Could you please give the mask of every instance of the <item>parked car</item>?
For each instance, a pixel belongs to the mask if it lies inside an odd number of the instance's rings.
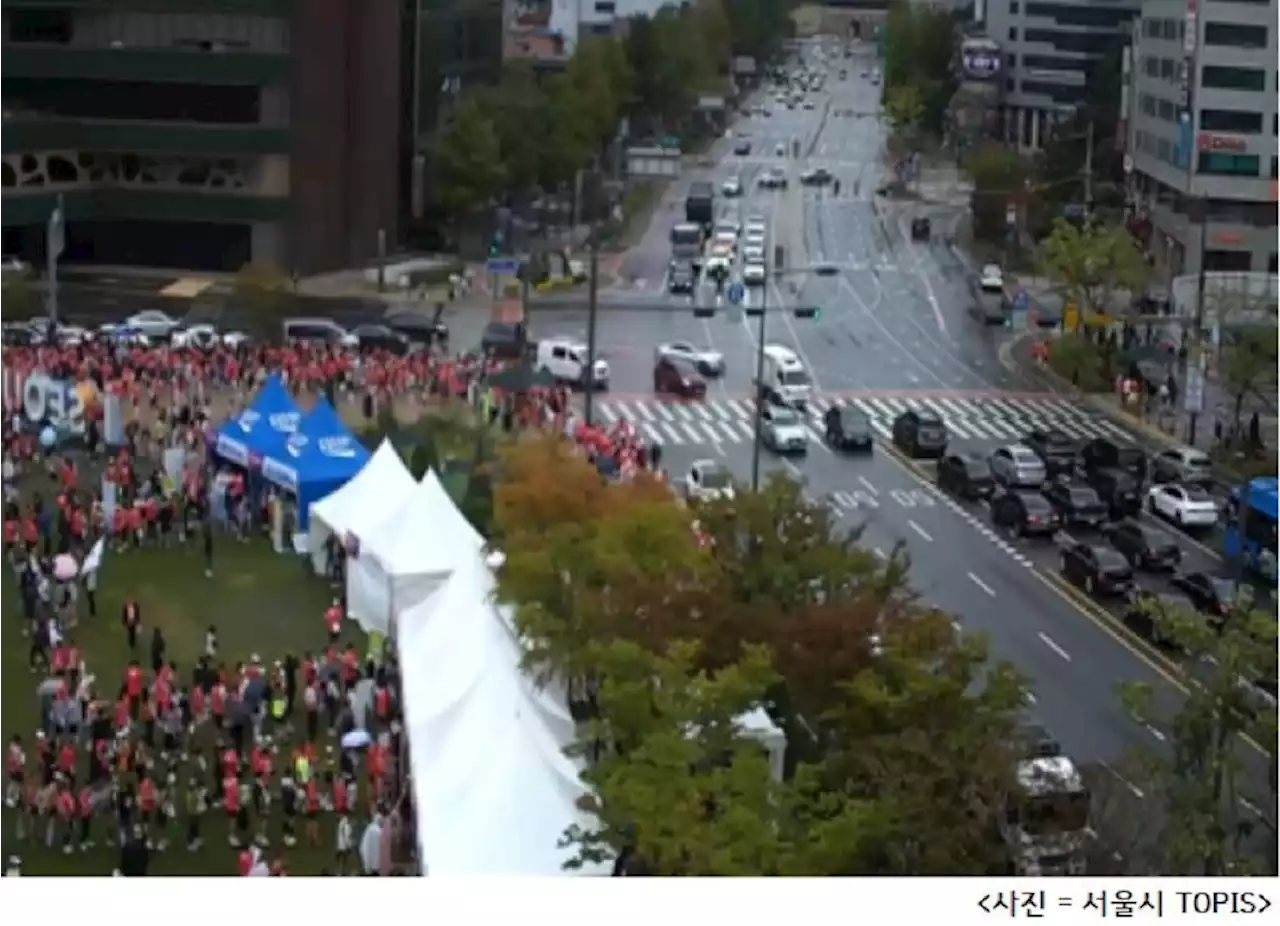
[[[1149,490],[1147,497],[1147,508],[1153,513],[1169,519],[1180,527],[1211,527],[1217,523],[1219,515],[1218,503],[1201,486],[1167,483],[1154,486]]]
[[[871,452],[874,445],[871,423],[867,415],[855,407],[845,404],[830,407],[824,415],[825,439],[828,445],[837,450]]]
[[[1013,487],[1038,488],[1044,483],[1047,477],[1046,467],[1040,457],[1029,448],[1023,445],[1012,445],[996,449],[989,458],[993,479],[1003,485]]]
[[[939,461],[936,477],[938,488],[962,498],[977,500],[991,498],[994,492],[994,482],[988,461],[979,455],[970,453],[952,453],[945,456]]]
[[[168,338],[172,332],[180,327],[180,322],[172,318],[162,311],[156,310],[145,310],[131,316],[125,320],[124,326],[135,329],[150,338],[162,340]]]
[[[892,428],[893,444],[913,458],[925,457],[940,458],[945,454],[948,436],[944,422],[938,415],[926,410],[908,409],[894,420]]]
[[[1133,587],[1133,570],[1128,561],[1115,549],[1100,544],[1083,542],[1071,542],[1063,548],[1061,559],[1061,572],[1068,581],[1081,586],[1092,596],[1125,596]]]
[[[1140,483],[1130,472],[1114,467],[1109,467],[1092,471],[1087,480],[1088,484],[1095,489],[1102,501],[1108,506],[1110,517],[1115,520],[1138,514],[1141,509]]]
[[[1106,522],[1109,510],[1092,487],[1063,480],[1059,480],[1046,486],[1043,491],[1044,495],[1056,512],[1064,525],[1076,525],[1097,528]]]
[[[653,387],[655,393],[673,395],[681,398],[700,399],[705,397],[708,386],[697,368],[689,359],[673,355],[661,355],[656,359],[653,374]]]
[[[1129,518],[1109,526],[1106,530],[1107,539],[1135,568],[1151,572],[1169,571],[1175,569],[1181,561],[1182,553],[1176,542],[1168,535],[1133,518]]]
[[[1050,478],[1063,474],[1074,472],[1075,461],[1080,449],[1080,443],[1059,429],[1033,429],[1024,436],[1023,444],[1035,452],[1043,462]]]
[[[1125,624],[1136,633],[1160,647],[1171,642],[1162,624],[1170,614],[1196,611],[1193,604],[1185,595],[1169,592],[1158,592],[1145,589],[1138,589],[1133,594],[1124,610],[1122,618]]]
[[[313,318],[290,318],[283,321],[283,334],[286,341],[291,341],[339,346],[346,348],[354,348],[357,344],[357,338],[331,318],[315,317]]]
[[[795,453],[802,454],[807,453],[808,447],[809,432],[798,411],[789,406],[766,402],[762,410],[762,443],[775,453],[786,454]]]
[[[1060,519],[1047,500],[1038,492],[1026,490],[1012,490],[999,493],[992,498],[990,508],[992,523],[997,527],[1022,536],[1051,536],[1060,529]]]
[[[1232,580],[1210,575],[1204,572],[1193,572],[1181,574],[1175,574],[1170,583],[1189,598],[1197,610],[1219,623],[1228,616],[1232,608],[1239,602],[1240,586]]]
[[[414,346],[407,336],[384,324],[366,324],[354,327],[350,333],[356,337],[360,350],[383,350],[399,356],[405,355],[414,350]]]
[[[1212,467],[1210,458],[1202,451],[1191,448],[1178,448],[1164,451],[1152,457],[1152,481],[1157,483],[1174,482],[1185,484],[1204,484],[1212,482]]]

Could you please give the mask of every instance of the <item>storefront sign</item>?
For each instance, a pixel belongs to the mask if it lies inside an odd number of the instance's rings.
[[[989,79],[999,74],[1002,66],[1002,56],[999,52],[988,50],[964,51],[962,58],[962,63],[966,76],[976,79]]]
[[[1214,151],[1243,152],[1247,150],[1247,143],[1244,137],[1217,135],[1202,132],[1198,134],[1197,146],[1200,151]]]
[[[1198,41],[1197,30],[1198,17],[1197,0],[1188,0],[1184,20],[1183,50],[1188,55],[1192,55],[1196,50]]]

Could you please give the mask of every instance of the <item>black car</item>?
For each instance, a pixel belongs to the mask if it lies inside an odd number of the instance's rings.
[[[1040,456],[1045,465],[1046,471],[1050,478],[1060,475],[1073,473],[1076,459],[1080,449],[1079,443],[1064,432],[1056,429],[1036,429],[1029,432],[1024,436],[1023,443]]]
[[[1077,461],[1078,468],[1086,475],[1091,475],[1098,470],[1107,469],[1119,469],[1127,472],[1140,484],[1147,479],[1147,458],[1141,449],[1135,445],[1116,441],[1105,438],[1095,438],[1080,448]]]
[[[937,475],[937,484],[940,489],[963,498],[977,500],[990,498],[994,492],[994,483],[988,461],[979,455],[968,453],[953,453],[945,456],[939,461]]]
[[[911,239],[914,241],[928,241],[931,235],[931,220],[926,217],[918,217],[912,220],[910,229],[911,233]]]
[[[448,326],[442,320],[444,306],[440,306],[431,316],[415,311],[393,311],[384,316],[384,325],[407,338],[412,344],[427,347],[438,345],[447,347],[450,335]]]
[[[1174,575],[1170,583],[1189,598],[1197,610],[1220,622],[1225,619],[1239,598],[1239,586],[1232,580],[1209,575],[1202,572]]]
[[[481,339],[481,349],[487,356],[503,359],[521,359],[524,355],[528,344],[524,323],[491,322],[484,327]]]
[[[401,356],[410,353],[414,348],[409,338],[404,334],[394,330],[387,325],[373,324],[355,326],[350,333],[358,339],[358,346],[361,351],[374,350],[382,350]]]
[[[677,262],[671,265],[668,275],[667,286],[669,292],[675,294],[688,294],[693,292],[697,281],[697,275],[691,263]]]
[[[1069,482],[1065,480],[1058,480],[1046,486],[1042,492],[1064,524],[1099,528],[1106,520],[1109,510],[1092,487]]]
[[[1173,570],[1181,561],[1181,549],[1170,536],[1159,530],[1148,526],[1130,517],[1107,528],[1107,537],[1113,547],[1123,554],[1135,568],[1152,572]]]
[[[746,140],[741,140],[735,143],[733,150],[734,155],[739,156],[747,156],[751,154],[752,148],[751,142]]]
[[[947,433],[945,425],[940,417],[933,413],[925,410],[909,409],[898,416],[893,422],[892,435],[894,444],[913,458],[922,457],[941,458],[945,453],[947,442]]]
[[[1193,603],[1185,596],[1177,593],[1155,592],[1139,588],[1131,597],[1123,613],[1124,623],[1134,631],[1157,645],[1165,645],[1170,641],[1162,625],[1162,616],[1180,612],[1194,612]]]
[[[1117,520],[1136,515],[1141,511],[1141,483],[1128,471],[1113,467],[1109,467],[1092,471],[1087,478],[1089,484],[1097,493],[1102,502],[1107,506],[1111,519]]]
[[[1083,586],[1089,594],[1123,596],[1133,588],[1133,571],[1128,561],[1115,549],[1099,544],[1075,542],[1066,546],[1062,551],[1061,570],[1065,578],[1074,583]]]
[[[871,452],[874,444],[870,420],[866,414],[849,405],[837,405],[828,409],[824,416],[825,437],[827,444],[837,450]]]
[[[800,181],[802,185],[815,186],[821,186],[830,183],[833,179],[833,175],[829,170],[820,167],[806,171],[801,174]]]
[[[1030,490],[1015,490],[1001,493],[993,497],[990,506],[991,518],[994,526],[1025,536],[1045,536],[1055,534],[1060,526],[1060,519],[1047,500],[1040,493]]]

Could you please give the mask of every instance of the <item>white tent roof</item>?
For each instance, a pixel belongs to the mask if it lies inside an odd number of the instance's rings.
[[[372,527],[362,539],[360,557],[373,556],[388,576],[447,573],[483,548],[484,541],[460,513],[434,474],[429,472],[421,484],[415,485],[390,514]]]
[[[399,616],[397,638],[403,670],[403,688],[422,857],[429,875],[486,874],[559,875],[573,850],[557,848],[560,838],[571,823],[589,827],[593,821],[576,806],[583,793],[578,764],[563,753],[568,741],[545,721],[547,707],[520,668],[521,648],[490,600],[494,579],[478,549],[435,592]],[[581,873],[598,873],[590,867]]]
[[[415,481],[390,442],[385,439],[358,474],[339,489],[313,504],[311,510],[312,522],[318,519],[334,533],[352,532],[363,541],[368,530],[394,513],[408,494],[416,489]]]

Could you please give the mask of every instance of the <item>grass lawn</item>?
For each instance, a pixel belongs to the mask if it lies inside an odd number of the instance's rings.
[[[125,598],[132,594],[141,606],[144,626],[138,657],[148,663],[150,630],[159,625],[168,643],[168,658],[177,662],[184,685],[203,647],[205,629],[212,623],[218,627],[220,660],[231,666],[257,652],[267,666],[291,650],[300,658],[303,651],[322,649],[326,641],[321,614],[331,599],[331,589],[293,557],[274,554],[264,539],[242,544],[220,533],[215,539],[214,578],[205,578],[203,555],[198,541],[183,549],[108,552],[100,577],[97,618],[89,621],[81,592],[79,624],[72,633],[103,696],[112,697],[129,657],[120,615]],[[28,641],[24,636],[15,579],[5,566],[3,588],[0,730],[6,743],[15,731],[23,736],[30,767],[34,767],[34,735],[39,719],[35,687],[45,676],[32,674],[27,666]],[[106,833],[115,827],[110,816],[94,821],[97,849],[69,856],[33,841],[14,843],[15,815],[6,810],[3,817],[4,854],[22,856],[24,875],[108,874],[117,866],[118,850],[104,845]],[[182,843],[183,800],[178,795],[179,822],[169,835],[170,849],[152,855],[150,872],[161,875],[234,875],[237,853],[227,845],[223,812],[213,809],[204,817],[205,847],[191,854]],[[331,865],[334,823],[332,814],[321,814],[321,848],[281,848],[278,819],[271,821],[269,858],[283,857],[291,874],[314,874]],[[200,749],[207,757],[213,742],[205,739]],[[179,771],[179,784],[183,787],[191,773]],[[363,821],[354,819],[358,836]],[[363,654],[363,638],[356,641]]]

